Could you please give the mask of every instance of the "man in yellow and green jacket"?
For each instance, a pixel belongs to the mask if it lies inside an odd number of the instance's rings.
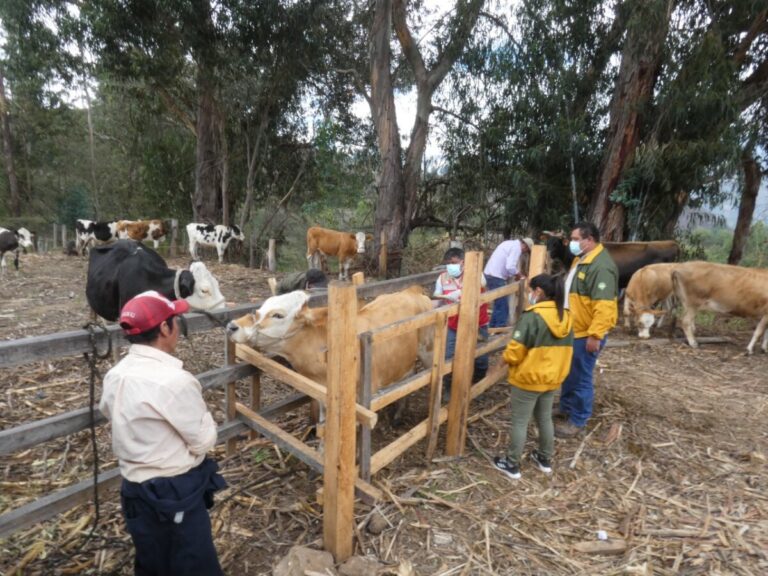
[[[600,232],[593,223],[582,222],[575,225],[570,236],[569,249],[575,256],[565,284],[566,304],[570,309],[573,318],[574,332],[574,351],[570,372],[562,387],[558,414],[568,418],[566,422],[558,423],[555,428],[556,436],[564,438],[574,437],[582,432],[592,414],[594,393],[593,374],[598,356],[605,344],[607,334],[615,325],[618,319],[618,270],[611,257],[600,242]]]

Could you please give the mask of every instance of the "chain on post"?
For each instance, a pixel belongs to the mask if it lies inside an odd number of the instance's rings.
[[[107,359],[111,355],[112,349],[112,341],[104,324],[90,322],[83,327],[89,332],[90,352],[84,352],[84,357],[89,367],[89,423],[93,456],[93,480],[95,513],[94,520],[89,537],[94,533],[98,525],[100,513],[98,486],[99,463],[95,421],[95,385],[96,379],[101,377],[97,364],[101,360]],[[107,336],[107,348],[105,352],[100,354],[97,347],[97,329]]]

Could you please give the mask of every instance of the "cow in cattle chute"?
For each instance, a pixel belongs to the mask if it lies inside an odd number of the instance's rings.
[[[625,326],[628,330],[633,320],[638,329],[638,337],[645,339],[650,338],[650,329],[658,319],[657,327],[661,327],[665,317],[671,310],[673,302],[672,271],[680,264],[674,263],[651,264],[640,269],[631,277],[624,296],[624,316]],[[655,305],[661,303],[660,310],[655,309]]]
[[[348,279],[348,270],[356,254],[363,254],[365,250],[365,242],[372,239],[372,235],[363,232],[349,233],[337,231],[314,226],[307,229],[307,259],[309,268],[321,268],[320,256],[327,256],[337,257],[339,264],[339,280]]]
[[[759,318],[758,323],[747,348],[747,353],[751,355],[759,338],[763,335],[761,350],[768,353],[768,332],[765,328],[768,324],[768,270],[698,261],[679,264],[672,273],[672,281],[675,294],[683,309],[682,326],[690,347],[699,347],[694,334],[695,327],[694,320],[699,310],[708,310],[748,318]]]
[[[268,355],[280,356],[287,360],[297,372],[323,385],[327,383],[327,324],[328,308],[308,308],[309,293],[302,291],[297,291],[268,298],[257,311],[230,322],[227,326],[230,339],[237,343],[244,343]],[[434,331],[430,328],[425,328],[379,342],[373,347],[372,370],[372,393],[401,379],[414,370],[417,358],[426,366],[431,366],[431,351]],[[381,295],[358,310],[356,332],[360,333],[423,313],[432,309],[432,303],[418,285],[399,292]]]
[[[244,234],[238,226],[231,226],[196,223],[189,223],[186,227],[189,244],[189,250],[192,258],[196,260],[199,259],[197,248],[199,245],[208,246],[214,246],[217,251],[219,263],[223,263],[223,256],[230,242],[234,240],[242,242],[245,238]]]
[[[209,311],[225,307],[225,300],[219,289],[218,281],[207,269],[202,262],[193,262],[187,270],[174,270],[169,268],[161,256],[151,249],[133,240],[119,240],[112,244],[93,248],[90,253],[86,290],[86,297],[91,308],[100,316],[108,320],[116,321],[123,305],[134,296],[148,290],[155,290],[172,300],[185,298],[193,309]]]

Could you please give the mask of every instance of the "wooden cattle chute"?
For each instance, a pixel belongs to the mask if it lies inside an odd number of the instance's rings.
[[[232,412],[256,432],[266,436],[307,464],[324,474],[323,502],[324,512],[324,546],[340,561],[352,555],[353,505],[355,491],[366,500],[377,500],[381,493],[369,483],[371,477],[419,441],[428,437],[427,458],[431,459],[436,449],[440,424],[448,421],[446,447],[448,454],[460,456],[464,452],[469,402],[502,379],[506,372],[506,365],[495,365],[479,383],[471,384],[475,357],[506,347],[510,330],[477,347],[477,328],[480,305],[520,291],[521,282],[480,294],[482,255],[476,251],[466,254],[462,297],[461,302],[426,312],[414,317],[358,334],[356,330],[357,301],[365,287],[333,282],[329,288],[328,365],[327,388],[278,364],[247,346],[240,344],[234,346],[235,356],[304,394],[325,404],[328,416],[325,432],[326,443],[323,455],[245,406],[237,404]],[[433,329],[434,347],[431,365],[418,373],[372,394],[373,348],[375,344],[420,329]],[[377,411],[428,385],[430,390],[428,417],[382,449],[372,454],[371,430],[375,425]],[[456,352],[453,361],[444,361],[448,317],[459,312]],[[442,377],[449,373],[453,374],[451,399],[447,407],[441,407]],[[359,424],[359,444],[356,438],[355,421]],[[358,381],[357,391],[348,384]]]

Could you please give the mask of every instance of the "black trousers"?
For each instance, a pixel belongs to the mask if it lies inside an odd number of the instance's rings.
[[[121,503],[128,531],[132,538],[136,552],[134,568],[136,576],[223,576],[213,541],[208,507],[212,504],[212,491],[207,493],[197,490],[191,494],[185,489],[198,482],[193,470],[186,474],[166,479],[155,479],[138,485],[124,480],[121,492]],[[184,511],[175,511],[169,507],[174,496],[178,497]],[[196,479],[190,483],[191,476]]]

